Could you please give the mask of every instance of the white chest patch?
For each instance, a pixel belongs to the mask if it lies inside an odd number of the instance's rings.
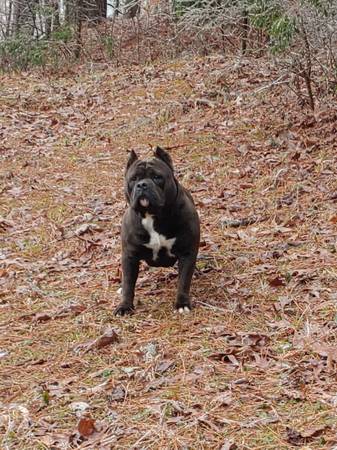
[[[166,248],[167,250],[168,256],[173,257],[175,256],[171,252],[172,247],[177,239],[175,238],[167,239],[165,236],[160,234],[154,230],[153,222],[154,224],[153,216],[146,214],[142,220],[142,224],[147,232],[148,232],[150,236],[150,240],[147,244],[143,244],[148,248],[153,250],[153,260],[155,261],[161,248]]]

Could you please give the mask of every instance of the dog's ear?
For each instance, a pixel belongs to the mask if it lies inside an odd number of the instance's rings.
[[[168,165],[172,171],[174,170],[173,166],[173,162],[168,152],[158,146],[157,146],[154,152],[154,156],[159,159],[160,159]]]
[[[138,157],[135,151],[133,150],[131,150],[128,161],[127,160],[126,171],[128,171],[128,170],[134,163],[134,162],[138,160]]]

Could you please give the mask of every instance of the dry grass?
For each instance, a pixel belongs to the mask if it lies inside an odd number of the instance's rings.
[[[0,430],[3,449],[222,449],[243,449],[332,448],[336,445],[337,366],[336,319],[336,110],[321,106],[315,118],[306,115],[280,86],[270,90],[258,90],[274,76],[266,62],[245,60],[244,68],[233,72],[233,61],[211,57],[129,69],[87,71],[85,67],[67,77],[44,79],[36,75],[1,77],[0,210],[1,403]],[[189,317],[179,317],[172,312],[176,281],[176,270],[151,270],[143,266],[138,282],[137,297],[140,303],[133,317],[115,318],[111,312],[119,301],[120,269],[119,226],[125,205],[122,186],[127,149],[136,148],[145,156],[156,143],[170,148],[179,178],[193,193],[202,221],[202,245],[192,292],[195,308]],[[118,333],[121,342],[85,353],[78,346],[98,337],[110,326]],[[83,402],[98,431],[87,437],[79,436],[74,402]],[[254,224],[234,228],[231,221],[255,216],[259,219]],[[83,234],[79,234],[82,224],[92,224]]]

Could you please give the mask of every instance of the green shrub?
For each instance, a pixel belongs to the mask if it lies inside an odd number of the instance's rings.
[[[46,62],[46,56],[47,44],[45,41],[32,39],[24,35],[19,35],[0,42],[0,67],[4,70],[24,70],[31,66],[43,66]]]
[[[273,52],[282,51],[289,47],[290,44],[296,33],[296,21],[294,17],[289,17],[284,9],[279,4],[265,1],[266,0],[253,0],[248,11],[251,26],[257,29],[263,30],[269,38],[269,46]]]
[[[52,34],[52,38],[53,40],[65,43],[69,43],[73,38],[74,34],[74,29],[70,26],[65,25],[61,27],[60,27],[53,32]]]
[[[106,52],[108,57],[112,60],[115,55],[116,46],[116,42],[113,36],[109,35],[103,35],[101,38],[101,43],[103,47],[105,52]]]

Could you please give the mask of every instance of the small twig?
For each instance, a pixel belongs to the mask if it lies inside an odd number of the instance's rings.
[[[146,437],[152,433],[152,429],[150,429],[135,442],[130,449],[134,449],[137,448],[138,444],[142,442]]]
[[[256,223],[268,220],[269,216],[255,217],[257,216],[250,216],[252,217],[248,217],[240,219],[223,219],[221,220],[221,224],[222,226],[231,227],[237,228],[241,226],[247,226]]]
[[[228,313],[228,311],[227,309],[216,306],[211,305],[205,302],[198,300],[197,299],[196,303],[206,307],[210,309],[217,310],[219,311]]]
[[[256,94],[266,89],[268,89],[277,85],[285,84],[289,84],[289,79],[283,80],[284,76],[284,74],[277,79],[253,91],[251,95]]]
[[[276,189],[276,188],[278,185],[279,180],[280,176],[286,173],[288,169],[284,168],[281,168],[277,173],[272,184],[262,191],[262,193],[265,193],[272,189]]]

